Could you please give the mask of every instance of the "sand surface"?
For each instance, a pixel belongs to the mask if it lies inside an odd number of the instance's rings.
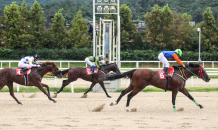
[[[195,99],[199,103],[205,108],[201,109],[181,93],[178,94],[176,101],[176,106],[177,110],[181,108],[185,109],[182,111],[173,112],[171,100],[171,92],[158,92],[140,93],[133,98],[130,103],[130,108],[136,108],[138,112],[126,112],[125,107],[127,96],[125,95],[121,100],[119,104],[115,106],[109,106],[109,104],[117,99],[120,93],[108,93],[113,98],[107,98],[104,93],[94,93],[92,92],[88,93],[88,98],[80,98],[83,93],[60,93],[56,99],[58,103],[54,103],[47,98],[42,92],[38,92],[34,98],[27,98],[34,93],[24,93],[24,98],[21,93],[15,93],[15,95],[24,105],[18,105],[10,95],[8,92],[0,92],[0,130],[28,130],[33,129],[66,130],[70,129],[81,130],[146,130],[170,130],[168,129],[176,130],[180,129],[187,130],[218,130],[218,92],[192,92],[190,93]],[[102,104],[105,104],[104,109],[99,112],[92,112],[93,109]]]

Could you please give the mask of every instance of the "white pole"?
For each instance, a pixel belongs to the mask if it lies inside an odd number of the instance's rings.
[[[56,86],[57,82],[56,79],[56,75],[55,77],[55,88]]]
[[[191,87],[193,87],[193,75],[191,78]]]
[[[128,86],[128,78],[126,78],[126,89]]]
[[[95,0],[93,0],[93,56],[95,56]]]
[[[71,82],[71,92],[74,93],[73,82]]]
[[[17,84],[17,92],[19,92],[19,84]]]
[[[120,27],[120,7],[119,0],[117,0],[117,22],[118,20],[117,30],[118,40],[117,38],[118,43],[118,47],[117,49],[118,51],[117,50],[118,56],[118,67],[121,68],[120,57],[120,30],[121,32]]]
[[[200,55],[201,42],[201,28],[198,28],[199,34],[199,58],[198,62],[200,63],[201,62]]]

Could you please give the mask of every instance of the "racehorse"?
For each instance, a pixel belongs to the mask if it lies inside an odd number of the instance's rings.
[[[62,75],[59,70],[58,66],[53,62],[45,62],[41,64],[41,67],[35,68],[31,68],[31,72],[27,75],[28,79],[28,86],[35,86],[39,88],[44,94],[48,96],[48,99],[54,101],[52,102],[56,103],[56,101],[50,97],[50,95],[49,86],[45,84],[41,83],[42,78],[47,72],[51,72],[56,76],[61,79]],[[25,81],[24,76],[16,75],[16,69],[14,68],[4,68],[4,69],[0,71],[0,81],[1,79],[0,86],[0,91],[6,84],[9,88],[10,94],[15,100],[18,104],[22,104],[15,96],[13,90],[13,82],[15,82],[22,85],[25,85]],[[43,87],[46,87],[48,92],[49,93],[47,93]]]
[[[62,75],[65,75],[63,74],[68,73],[68,78],[67,80],[63,80],[62,87],[54,94],[57,94],[61,92],[65,86],[66,86],[70,83],[77,80],[78,78],[82,78],[82,79],[87,81],[91,81],[92,83],[90,87],[84,94],[85,95],[93,88],[95,84],[99,83],[103,89],[107,97],[111,98],[111,96],[109,96],[105,88],[103,81],[105,77],[105,75],[109,73],[111,71],[115,72],[117,74],[121,74],[119,69],[116,64],[117,63],[110,63],[112,64],[107,64],[102,66],[97,73],[98,74],[94,74],[94,78],[92,78],[92,75],[87,75],[86,70],[86,68],[80,67],[73,67],[69,69],[62,71]]]
[[[167,88],[167,90],[173,91],[172,92],[172,97],[173,111],[176,111],[175,102],[176,96],[178,92],[179,91],[183,93],[185,95],[191,100],[198,106],[203,109],[203,106],[197,103],[194,99],[189,93],[185,87],[186,80],[193,75],[203,79],[204,81],[209,82],[210,80],[204,68],[198,64],[196,64],[188,63],[184,69],[182,66],[173,66],[174,68],[174,73],[171,79],[169,79],[168,84],[168,88],[166,86],[166,80],[162,79],[160,79],[159,72],[157,71],[153,71],[149,69],[136,69],[126,72],[122,74],[114,75],[106,77],[105,80],[112,80],[121,78],[125,76],[129,76],[130,78],[130,83],[129,87],[122,91],[119,97],[116,101],[116,102],[110,104],[111,106],[116,105],[117,105],[122,97],[129,92],[132,91],[129,95],[128,93],[126,108],[127,111],[131,111],[129,108],[130,100],[139,92],[147,86],[150,85],[163,89]]]

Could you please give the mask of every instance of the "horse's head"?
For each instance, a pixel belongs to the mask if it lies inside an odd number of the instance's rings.
[[[203,68],[204,67],[198,64],[196,64],[188,63],[186,66],[189,70],[196,74],[198,77],[202,78],[202,80],[206,81],[204,82],[209,82],[210,80],[210,79],[207,73],[206,74],[206,70]]]
[[[45,62],[41,64],[42,67],[46,67],[47,70],[52,72],[53,74],[59,78],[63,77],[62,76],[62,74],[57,65],[53,62]]]
[[[117,74],[121,74],[119,69],[116,63],[113,63],[109,64],[103,65],[101,70],[105,72],[106,73],[110,72],[111,71],[115,72]]]

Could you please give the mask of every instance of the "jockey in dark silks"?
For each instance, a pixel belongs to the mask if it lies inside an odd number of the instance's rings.
[[[104,60],[104,56],[102,55],[101,55],[97,57],[93,56],[90,56],[85,59],[85,62],[89,65],[91,66],[92,74],[94,74],[94,68],[95,66],[100,67],[102,66],[102,63],[100,61]],[[94,61],[94,65],[93,63]]]

